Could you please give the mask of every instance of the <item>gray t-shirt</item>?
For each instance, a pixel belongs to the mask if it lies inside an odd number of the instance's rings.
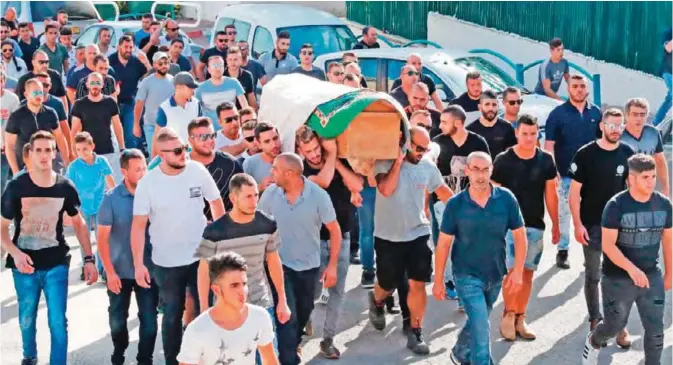
[[[540,65],[538,76],[538,82],[535,89],[535,93],[545,95],[545,92],[542,84],[542,80],[549,79],[551,83],[551,89],[556,93],[558,91],[566,73],[569,73],[569,65],[567,60],[563,58],[560,62],[556,63],[552,62],[550,58],[546,60]]]
[[[173,76],[167,75],[163,78],[156,77],[156,74],[152,74],[141,81],[137,91],[136,100],[144,101],[144,125],[156,125],[157,114],[160,104],[167,100],[175,92],[175,88],[173,84]]]
[[[299,66],[293,70],[292,73],[298,73],[315,78],[322,81],[326,81],[326,76],[324,71],[318,68],[314,67],[310,71],[306,71],[300,66]]]
[[[275,220],[258,210],[253,220],[244,224],[236,223],[226,214],[206,227],[203,234],[203,239],[196,252],[196,259],[209,259],[232,251],[242,256],[245,260],[248,266],[247,274],[249,291],[247,299],[248,303],[267,308],[274,306],[267,276],[264,269],[266,253],[276,251],[280,241]]]
[[[402,165],[396,189],[390,197],[385,197],[377,190],[374,219],[374,236],[393,242],[408,242],[430,233],[430,223],[425,214],[425,207],[426,191],[433,192],[442,185],[442,177],[437,167],[430,160],[422,159],[417,165],[404,161]],[[378,161],[375,170],[375,174],[386,174],[392,166],[392,161]]]
[[[266,178],[270,175],[272,164],[262,159],[262,154],[260,153],[249,157],[245,159],[242,166],[245,173],[251,175],[259,185]]]
[[[274,184],[269,186],[262,195],[257,209],[273,216],[276,221],[281,240],[279,253],[284,266],[296,271],[305,271],[319,267],[321,250],[320,243],[320,232],[322,225],[336,221],[336,214],[331,200],[327,192],[314,183],[303,177],[304,188],[301,194],[292,206],[288,201],[283,189]]]
[[[636,153],[643,153],[651,156],[655,154],[663,152],[663,144],[661,136],[657,129],[653,126],[649,125],[644,125],[640,138],[636,138],[625,129],[620,139],[621,142],[626,144],[633,148]]]

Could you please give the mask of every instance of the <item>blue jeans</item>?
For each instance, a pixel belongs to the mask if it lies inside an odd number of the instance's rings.
[[[348,269],[350,265],[350,237],[347,231],[343,236],[337,264],[337,279],[336,284],[328,289],[329,294],[329,298],[326,304],[325,316],[325,320],[323,328],[323,338],[334,338],[337,333],[337,325],[345,297],[345,289]],[[329,241],[321,240],[321,262],[320,273],[322,274],[326,268],[330,257],[330,248]],[[316,296],[319,296],[322,290],[322,283],[316,280]]]
[[[283,265],[284,280],[287,304],[292,314],[289,320],[284,324],[277,322],[278,345],[280,365],[296,365],[300,363],[300,359],[297,353],[297,348],[301,343],[304,330],[314,308],[315,292],[316,283],[319,278],[319,267],[303,271],[295,271]]]
[[[141,145],[141,140],[133,135],[134,115],[135,100],[129,102],[123,103],[119,103],[120,120],[122,124],[124,136],[125,148],[137,148]]]
[[[432,217],[431,230],[432,228],[433,241],[435,248],[436,248],[440,231],[439,230],[441,223],[445,207],[444,203],[440,201],[431,199],[430,204],[430,212]],[[446,263],[445,270],[443,274],[444,282],[447,283],[453,280],[452,267],[451,252],[449,252]]]
[[[0,159],[0,195],[1,197],[4,193],[6,185],[9,180],[10,176],[10,172],[11,170],[5,154],[3,152]]]
[[[68,265],[63,264],[44,270],[36,270],[31,274],[20,273],[17,269],[12,269],[19,310],[19,319],[23,348],[23,358],[37,358],[36,331],[36,321],[41,292],[44,291],[46,301],[48,321],[51,336],[50,365],[65,365],[67,361],[67,348],[68,344],[66,315],[68,291]]]
[[[672,104],[673,77],[671,73],[664,73],[662,76],[666,85],[667,89],[667,93],[661,105],[655,115],[653,119],[653,125],[656,126],[661,123],[671,108]]]
[[[182,318],[185,307],[186,287],[194,298],[198,298],[196,282],[199,260],[189,265],[174,267],[164,267],[154,264],[154,276],[157,283],[162,304],[163,311],[162,328],[161,332],[166,365],[179,365],[176,358],[180,350],[183,332],[182,327]],[[194,306],[196,311],[195,315],[198,315],[198,306]]]
[[[458,339],[452,351],[457,360],[463,363],[469,363],[473,365],[494,365],[490,355],[490,327],[489,318],[493,305],[498,298],[501,287],[501,280],[489,283],[470,275],[454,275],[456,289],[464,307],[467,318],[467,322],[459,334]]]
[[[558,250],[568,250],[570,242],[570,222],[572,218],[569,206],[569,192],[571,181],[571,177],[561,177],[561,182],[558,187],[559,203],[559,218],[560,240],[558,244]]]
[[[543,248],[544,247],[543,238],[544,231],[542,230],[531,227],[525,227],[528,246],[527,245],[526,258],[524,266],[527,270],[536,271],[542,256]],[[512,269],[514,265],[515,251],[513,236],[511,231],[508,231],[506,235],[506,264],[508,269]]]
[[[157,314],[158,298],[158,291],[155,283],[153,281],[150,288],[143,288],[138,285],[134,279],[121,279],[121,290],[119,294],[115,294],[108,290],[107,292],[109,299],[109,319],[110,331],[113,344],[113,351],[111,360],[113,364],[120,364],[124,362],[124,354],[129,344],[129,339],[127,323],[131,298],[131,294],[134,292],[138,309],[138,317],[140,322],[137,361],[144,364],[151,364],[153,361],[153,356],[158,328]]]
[[[143,129],[144,137],[146,142],[147,150],[148,153],[151,157],[153,139],[156,127],[155,125],[143,125]]]
[[[358,208],[359,234],[360,256],[363,270],[374,271],[374,218],[376,195],[376,187],[369,187],[366,182],[361,193],[363,199],[362,206]]]
[[[91,243],[96,242],[98,225],[97,220],[97,214],[87,215],[83,214],[83,217],[87,226],[87,230],[89,233],[94,230],[94,238],[90,240]],[[104,270],[102,262],[98,249],[95,253],[96,263],[96,267],[99,274],[104,274]],[[82,259],[82,265],[84,265],[84,251],[80,248],[80,252]]]

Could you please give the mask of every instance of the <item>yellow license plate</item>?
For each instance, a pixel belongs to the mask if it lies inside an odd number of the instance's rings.
[[[80,32],[80,27],[74,26],[70,28],[72,29],[71,30],[73,34],[79,34]]]

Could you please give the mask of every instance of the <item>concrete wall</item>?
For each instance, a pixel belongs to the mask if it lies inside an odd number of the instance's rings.
[[[528,64],[534,61],[549,57],[549,49],[547,44],[496,30],[480,26],[451,17],[435,13],[428,13],[428,30],[427,39],[438,43],[445,47],[468,50],[478,48],[488,48],[501,53],[516,63]],[[601,75],[602,103],[614,106],[623,106],[626,100],[631,97],[644,97],[649,100],[652,114],[656,112],[666,93],[666,88],[662,79],[617,65],[601,61],[572,52],[566,49],[565,55],[567,59],[585,69],[590,73]],[[525,85],[532,90],[537,82],[537,73],[540,67],[534,67],[525,73]],[[514,76],[514,70],[502,62],[491,56],[484,56],[509,72]],[[567,95],[565,83],[561,87],[562,95]]]
[[[254,2],[255,4],[272,3],[289,3],[314,8],[325,11],[339,17],[345,17],[346,13],[346,1],[296,1],[292,2],[282,1],[264,1],[262,2]],[[222,9],[228,5],[246,3],[245,1],[196,1],[201,5],[202,11],[202,18],[206,20],[214,21],[217,15]],[[193,9],[186,7],[186,11],[184,15],[189,17]]]

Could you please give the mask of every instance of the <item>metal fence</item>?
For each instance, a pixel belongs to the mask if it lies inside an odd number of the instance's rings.
[[[427,35],[427,12],[436,12],[484,26],[545,42],[554,37],[561,37],[567,49],[602,60],[653,74],[658,74],[663,54],[663,31],[672,24],[672,2],[638,1],[611,2],[603,1],[561,2],[507,1],[484,2],[476,1],[463,2],[451,1],[361,1],[347,1],[346,7],[348,19],[364,24],[368,24],[409,39],[425,39]]]

